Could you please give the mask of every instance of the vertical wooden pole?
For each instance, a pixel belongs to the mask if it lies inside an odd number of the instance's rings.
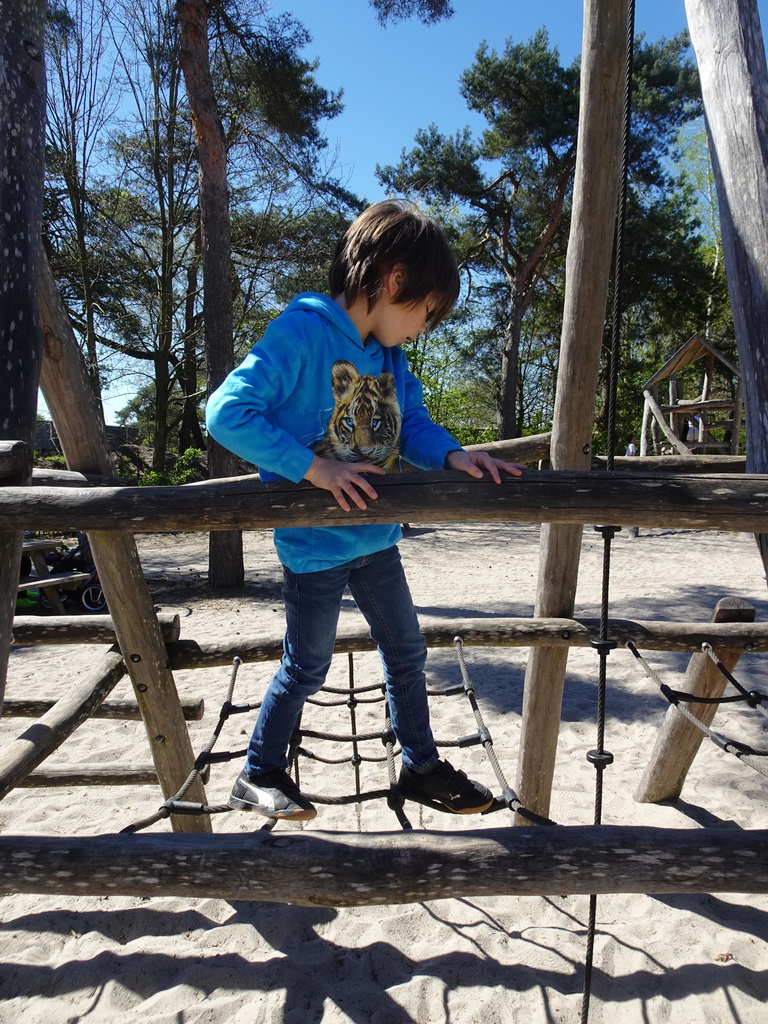
[[[746,400],[747,472],[768,472],[768,118],[768,71],[757,0],[685,0],[689,29],[698,64],[718,201],[725,263]],[[757,540],[765,570],[768,574],[768,535],[758,535]]]
[[[625,81],[628,0],[585,0],[581,79],[581,101],[573,211],[566,266],[566,293],[551,446],[552,469],[587,469],[590,463],[594,407],[609,283],[618,192]],[[517,790],[524,806],[540,814],[548,815],[555,760],[568,648],[533,648],[526,671]],[[583,526],[543,524],[535,616],[571,616],[573,612]]]
[[[637,802],[655,802],[678,799],[687,775],[705,734],[677,710],[674,706],[670,706],[660,729],[653,752],[634,796]],[[720,698],[725,690],[728,681],[708,656],[702,652],[692,655],[684,680],[678,688],[684,692],[707,698]],[[755,618],[755,608],[745,601],[734,598],[726,598],[719,601],[711,616],[710,622],[752,622]],[[717,705],[689,704],[686,708],[707,726],[711,725],[717,710]],[[738,661],[741,651],[725,651],[718,657],[726,669],[732,670]]]
[[[161,632],[143,573],[133,534],[101,531],[89,533],[90,543],[120,647],[146,727],[150,748],[164,795],[169,798],[179,790],[192,768],[194,756]],[[44,356],[40,380],[69,468],[81,472],[101,474],[110,473],[111,463],[103,418],[89,382],[87,371],[45,256],[41,259],[39,294],[44,340]],[[209,816],[175,816],[171,819],[174,831],[211,831]],[[204,785],[197,779],[186,796],[192,802],[205,803]]]
[[[43,194],[45,103],[46,95],[43,50],[46,10],[46,0],[19,0],[3,6],[0,36],[0,368],[0,440],[19,441],[32,447],[41,352],[40,329],[35,289]],[[3,702],[23,536],[21,532],[0,532],[0,711]],[[28,483],[27,473],[10,482],[19,484]]]

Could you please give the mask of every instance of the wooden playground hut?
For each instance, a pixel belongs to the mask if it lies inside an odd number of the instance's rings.
[[[644,389],[644,404],[640,443],[640,455],[658,454],[727,454],[735,457],[739,453],[741,430],[744,423],[744,393],[739,369],[698,332],[675,352],[647,382]],[[680,370],[704,361],[700,394],[685,398],[683,381],[678,377]],[[731,376],[734,395],[732,399],[711,397],[716,362]],[[668,403],[659,404],[659,384],[668,380]],[[725,431],[725,440],[716,440],[714,431]]]
[[[87,531],[109,606],[116,644],[87,678],[0,755],[0,797],[22,781],[101,704],[118,677],[129,673],[163,794],[176,793],[194,758],[172,675],[173,660],[145,584],[132,531],[214,530],[369,521],[542,521],[540,573],[534,619],[500,627],[492,641],[530,646],[516,789],[524,806],[544,815],[548,809],[568,649],[587,628],[572,618],[583,523],[630,521],[641,526],[680,526],[767,534],[768,432],[754,427],[768,415],[768,374],[755,372],[768,358],[768,288],[762,270],[768,263],[768,183],[751,83],[768,96],[768,79],[756,5],[737,1],[686,0],[715,157],[726,256],[749,411],[747,475],[714,477],[590,472],[592,414],[609,281],[621,133],[628,0],[585,0],[579,139],[557,399],[550,449],[552,471],[532,473],[495,494],[489,485],[438,472],[385,479],[377,509],[344,513],[310,486],[235,480],[176,488],[30,487],[32,430],[38,375],[70,468],[85,475],[111,473],[102,420],[87,387],[82,359],[40,247],[39,179],[32,171],[42,161],[44,93],[41,63],[45,2],[12,8],[9,36],[26,41],[23,62],[13,49],[8,62],[22,99],[3,124],[25,126],[8,179],[26,183],[3,230],[13,231],[0,324],[0,346],[7,371],[0,384],[0,481],[0,591],[6,596],[0,627],[0,679],[3,683],[12,636],[12,610],[23,530],[79,527]],[[183,893],[264,900],[289,893],[292,903],[322,904],[399,902],[486,893],[546,893],[575,892],[768,892],[768,831],[753,831],[680,833],[632,826],[498,829],[465,833],[334,835],[317,832],[261,839],[209,834],[207,815],[171,818],[176,835],[36,838],[1,836],[2,892]],[[716,630],[720,650],[768,650],[768,638],[761,627],[738,622]],[[689,623],[671,629],[682,649],[696,650],[699,636]],[[204,787],[198,779],[188,797],[204,804]],[[175,663],[194,664],[194,641]],[[647,637],[659,639],[662,624],[645,623]],[[734,88],[743,99],[735,114],[731,98]],[[16,343],[23,322],[25,345]],[[478,870],[465,871],[470,856]]]

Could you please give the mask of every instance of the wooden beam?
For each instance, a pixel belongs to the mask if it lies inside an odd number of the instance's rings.
[[[81,764],[73,763],[65,766],[47,767],[33,772],[18,784],[18,788],[51,788],[81,786],[98,786],[107,787],[127,785],[159,785],[157,774],[153,764],[139,765],[101,764]]]
[[[43,467],[32,469],[32,486],[123,486],[131,484],[133,481],[111,475],[97,474],[85,474],[74,471],[64,470],[56,470]]]
[[[737,455],[701,455],[692,454],[685,456],[680,455],[658,456],[618,456],[613,459],[613,471],[641,473],[704,474],[744,473],[746,468],[746,456]],[[592,460],[592,470],[606,469],[607,456],[594,456]]]
[[[105,654],[99,663],[79,684],[75,686],[40,719],[29,726],[23,733],[0,750],[0,800],[4,797],[67,739],[95,710],[125,674],[125,665],[119,650],[113,648]]]
[[[108,525],[89,534],[92,553],[145,725],[151,754],[166,798],[174,795],[187,779],[195,758],[151,598],[146,583],[132,532],[113,533]],[[44,339],[44,357],[41,374],[41,385],[70,469],[84,473],[109,474],[112,468],[104,421],[89,382],[85,366],[47,260],[43,256],[38,290]],[[207,814],[196,818],[173,816],[172,825],[177,830],[211,829]],[[189,798],[205,804],[204,785],[197,778],[189,790]],[[62,488],[60,494],[102,493],[98,489]],[[73,527],[79,530],[90,530],[78,517]],[[36,494],[52,489],[27,488]],[[109,488],[110,492],[119,492],[122,488]]]
[[[689,770],[706,735],[674,706],[670,705],[658,733],[655,746],[634,796],[637,802],[658,802],[664,800],[674,800],[679,797]],[[705,652],[693,654],[683,680],[677,689],[704,699],[722,697],[727,687],[727,679]],[[755,608],[747,602],[736,598],[725,598],[719,601],[712,614],[712,622],[733,624],[752,623],[755,617]],[[707,726],[711,725],[718,709],[718,704],[686,704],[686,710]],[[729,651],[717,645],[717,651],[720,661],[729,672],[734,668],[741,655],[741,650]]]
[[[278,526],[309,526],[393,522],[477,522],[628,523],[641,526],[749,532],[768,529],[768,475],[721,475],[645,474],[532,470],[496,485],[490,479],[474,480],[458,472],[424,472],[381,477],[375,482],[380,498],[365,511],[344,512],[322,491],[309,485],[241,479],[213,481],[176,487],[64,488],[0,488],[0,529],[25,528],[107,530],[117,532],[202,531],[239,528],[262,529]]]
[[[3,717],[29,717],[38,718],[43,716],[55,706],[56,702],[48,699],[14,699],[6,698],[2,713]],[[142,721],[140,708],[135,701],[123,700],[121,701],[105,701],[91,714],[91,718],[102,719]],[[185,721],[197,721],[202,719],[204,714],[204,701],[200,699],[185,699],[180,701]]]
[[[468,445],[465,450],[472,451],[489,451],[493,456],[507,461],[524,463],[529,462],[536,462],[549,458],[551,439],[551,431],[539,434],[493,442],[486,444]]]
[[[79,615],[77,616],[16,616],[13,623],[13,642],[17,646],[87,644],[112,644],[116,642],[116,632],[111,616],[105,615]],[[156,615],[163,639],[166,643],[178,640],[180,635],[180,616],[175,613],[160,613]]]
[[[331,907],[399,904],[439,899],[500,895],[549,895],[634,892],[651,893],[768,892],[768,830],[712,829],[671,829],[608,825],[535,828],[496,828],[467,832],[332,833],[288,831],[206,835],[135,834],[76,837],[0,836],[0,894],[24,893],[237,899]]]
[[[591,647],[591,640],[599,636],[600,620],[596,618],[475,618],[465,618],[436,624],[422,622],[421,627],[429,649],[454,647],[454,638],[459,634],[465,646],[496,647]],[[768,623],[719,622],[715,623],[672,622],[620,619],[610,619],[608,629],[609,637],[621,645],[631,638],[641,650],[696,652],[705,641],[721,652],[730,651],[757,653],[768,652]],[[213,641],[182,640],[168,645],[169,659],[174,670],[231,665],[235,655],[247,663],[279,660],[282,655],[282,634],[250,636],[242,633],[236,637]],[[375,645],[364,626],[353,630],[345,629],[336,637],[335,654],[375,650]]]
[[[0,440],[0,480],[4,483],[20,483],[29,478],[33,472],[32,463],[32,450],[29,444],[21,441],[5,440]]]

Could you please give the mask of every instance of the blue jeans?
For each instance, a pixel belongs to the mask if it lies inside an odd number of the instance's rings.
[[[248,749],[246,769],[251,773],[286,767],[289,741],[307,698],[321,689],[330,666],[343,593],[347,585],[366,620],[381,657],[393,728],[402,750],[402,763],[417,770],[428,766],[439,759],[429,722],[424,670],[426,648],[396,545],[387,549],[326,570],[297,574],[284,567],[283,595],[286,613],[286,630],[281,664],[268,687]]]

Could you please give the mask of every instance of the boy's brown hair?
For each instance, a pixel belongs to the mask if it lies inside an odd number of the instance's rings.
[[[365,210],[349,227],[338,243],[329,273],[330,292],[333,297],[343,293],[349,307],[361,293],[367,296],[369,313],[373,308],[381,292],[381,276],[400,264],[405,270],[404,281],[394,300],[398,304],[414,304],[431,297],[436,305],[429,312],[428,327],[434,327],[446,317],[456,302],[459,292],[459,276],[455,259],[446,238],[438,224],[412,203],[398,199],[389,199],[377,203]]]

